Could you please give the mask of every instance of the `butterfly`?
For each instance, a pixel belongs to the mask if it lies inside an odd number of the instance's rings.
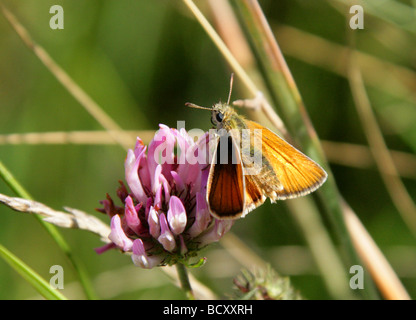
[[[318,189],[326,180],[327,174],[323,168],[272,131],[261,125],[238,114],[230,104],[232,85],[232,79],[227,103],[218,103],[209,108],[203,107],[190,103],[185,103],[188,107],[211,110],[211,121],[215,127],[217,133],[215,139],[216,146],[212,155],[207,185],[206,199],[211,214],[218,219],[237,219],[242,217],[265,202],[268,197],[272,202],[304,196]]]

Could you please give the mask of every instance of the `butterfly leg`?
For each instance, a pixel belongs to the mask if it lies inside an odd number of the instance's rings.
[[[259,111],[264,103],[267,103],[262,92],[261,91],[257,91],[256,95],[254,98],[250,99],[240,99],[232,102],[234,106],[243,107],[255,110],[255,111]]]

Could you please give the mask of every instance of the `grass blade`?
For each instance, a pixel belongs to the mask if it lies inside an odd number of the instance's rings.
[[[3,5],[0,2],[0,7],[3,14],[24,43],[38,58],[53,75],[65,88],[103,128],[105,128],[115,141],[116,141],[126,150],[134,144],[134,139],[125,133],[117,123],[108,115],[101,108],[62,68],[58,65],[46,51],[33,40],[28,32],[12,13]]]
[[[89,299],[96,299],[96,298],[90,279],[82,262],[77,259],[75,255],[73,255],[71,248],[62,236],[58,229],[52,225],[43,221],[41,217],[37,215],[34,215],[35,219],[41,224],[55,241],[60,248],[66,255],[69,259],[74,268],[83,287],[84,291],[86,295]],[[8,169],[4,165],[0,160],[0,176],[6,183],[19,197],[31,200],[33,200],[29,193],[28,193],[14,177]]]
[[[51,300],[67,300],[67,298],[58,291],[54,289],[38,274],[17,257],[4,247],[5,246],[0,245],[0,256],[17,272],[29,283],[46,299]]]
[[[328,171],[328,180],[317,192],[330,220],[342,246],[348,257],[344,267],[361,263],[352,242],[344,218],[344,214],[341,204],[342,199],[338,191],[334,178],[331,173],[317,135],[309,118],[296,84],[286,63],[280,49],[257,1],[250,0],[232,2],[239,16],[253,50],[272,100],[292,136],[296,143],[310,156],[323,166]],[[369,298],[376,298],[377,296],[372,282],[366,279],[366,289],[364,293]]]

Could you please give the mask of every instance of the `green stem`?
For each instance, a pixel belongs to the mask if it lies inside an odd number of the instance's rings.
[[[84,291],[88,299],[94,300],[96,297],[90,279],[82,262],[74,256],[70,247],[56,227],[48,223],[45,223],[40,216],[34,215],[35,219],[42,225],[55,241],[63,252],[64,252],[69,259],[75,270],[84,289]],[[12,174],[4,165],[0,160],[0,176],[13,191],[17,195],[22,198],[33,200],[32,196],[27,192],[15,178]]]
[[[4,166],[2,162],[0,160],[0,176],[13,192],[20,197],[27,199],[33,199],[30,195],[17,181],[8,169]]]
[[[186,295],[189,300],[195,300],[195,297],[193,292],[191,286],[188,275],[188,270],[187,270],[185,265],[181,263],[177,263],[176,266],[179,281],[180,281],[182,289],[183,289]]]

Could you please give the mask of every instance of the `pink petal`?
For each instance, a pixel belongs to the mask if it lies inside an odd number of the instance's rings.
[[[172,130],[168,127],[161,124],[159,125],[160,129],[156,133],[152,141],[150,142],[148,156],[149,172],[154,172],[157,165],[160,164],[174,164],[174,156],[175,138]]]
[[[125,200],[125,216],[128,227],[134,231],[138,235],[143,231],[143,227],[139,218],[138,215],[136,207],[134,206],[132,198],[129,195]],[[139,211],[142,205],[141,202],[137,207]]]
[[[155,193],[154,202],[154,206],[157,211],[159,211],[162,207],[163,203],[162,202],[162,192],[163,186],[161,185],[159,185]]]
[[[193,159],[191,162],[187,160],[187,162],[178,166],[177,171],[178,174],[181,178],[185,185],[189,185],[196,186],[197,189],[200,190],[200,184],[201,178],[200,180],[201,172],[201,166],[197,161],[197,159]],[[188,152],[187,159],[191,160],[195,157],[190,157],[189,154],[193,154],[196,150],[196,146],[191,146],[193,147],[189,148],[187,152]]]
[[[158,177],[159,184],[163,186],[163,188],[165,199],[164,199],[166,204],[168,204],[170,199],[170,196],[171,188],[168,181],[164,175],[163,173],[160,173]]]
[[[159,165],[157,165],[154,171],[154,173],[152,179],[152,192],[155,194],[157,190],[160,185],[160,177],[162,169],[162,167],[159,163]]]
[[[134,195],[138,200],[140,202],[146,203],[147,197],[138,174],[138,169],[141,161],[144,157],[146,149],[147,148],[143,148],[141,152],[137,158],[136,158],[133,150],[128,150],[127,156],[125,162],[125,175],[127,183],[130,189]]]
[[[212,217],[209,211],[206,199],[204,194],[197,192],[196,195],[196,207],[195,220],[193,224],[189,229],[188,231],[190,236],[192,237],[196,237],[197,236],[207,229],[209,225],[212,220]]]
[[[214,225],[207,233],[202,235],[200,238],[200,246],[202,247],[207,245],[213,242],[219,241],[219,240],[225,233],[229,231],[234,222],[234,220],[215,220],[215,224]]]
[[[135,146],[134,151],[135,156],[136,158],[141,154],[144,149],[146,149],[146,148],[142,140],[138,137],[137,137]]]
[[[147,156],[144,153],[144,155],[141,161],[140,160],[140,165],[138,173],[139,176],[143,186],[148,188],[149,191],[151,188],[151,177],[148,166]]]
[[[177,160],[177,163],[181,165],[187,163],[186,158],[187,150],[192,142],[184,128],[182,128],[178,131],[175,131],[175,135],[177,140],[177,145],[179,156]]]
[[[121,220],[119,215],[115,215],[111,220],[111,231],[108,237],[111,241],[124,251],[130,251],[132,247],[133,243],[132,240],[127,237],[121,225]]]
[[[161,213],[159,217],[160,220],[161,232],[160,236],[158,238],[159,244],[160,242],[166,251],[172,252],[176,247],[176,242],[174,236],[170,230],[169,229],[165,215],[165,214]]]
[[[109,243],[105,245],[97,248],[94,248],[94,250],[95,250],[97,254],[101,254],[111,249],[116,248],[116,245],[113,243]]]
[[[176,190],[178,190],[179,191],[184,189],[185,187],[184,183],[182,179],[176,171],[171,171],[171,174],[176,186]]]
[[[144,245],[141,239],[137,239],[133,241],[132,252],[133,250],[132,260],[135,265],[146,269],[150,269],[158,265],[162,260],[162,258],[157,256],[149,256],[146,252]]]
[[[186,226],[187,222],[187,217],[185,208],[182,202],[178,197],[174,196],[173,195],[170,199],[168,213],[167,212],[167,217],[170,227],[170,228],[175,235],[177,235],[181,234],[184,230]]]
[[[150,209],[153,203],[153,199],[152,198],[148,198],[146,205],[145,212],[145,219],[147,220],[149,215]]]
[[[159,216],[157,212],[154,208],[155,207],[151,206],[149,212],[148,218],[149,230],[150,234],[156,239],[159,237],[160,233],[160,227]]]
[[[157,199],[157,204],[160,204],[159,208],[163,207],[162,206],[162,187],[163,185],[163,189],[165,198],[165,202],[168,202],[170,197],[170,193],[171,189],[169,183],[164,175],[163,176],[162,170],[162,166],[159,164],[156,168],[152,182],[152,190],[154,194]],[[155,200],[155,207],[156,205],[156,198]]]

